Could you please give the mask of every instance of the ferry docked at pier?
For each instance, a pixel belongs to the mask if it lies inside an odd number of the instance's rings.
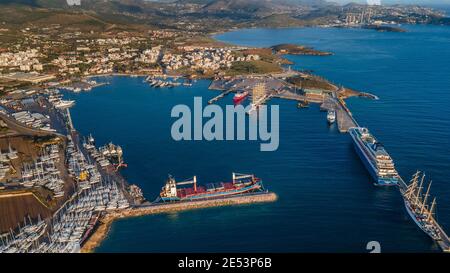
[[[250,174],[244,174],[232,173],[232,182],[223,182],[206,184],[205,186],[198,186],[196,176],[194,176],[192,180],[178,182],[170,175],[160,193],[160,196],[154,201],[157,202],[188,201],[225,197],[253,192],[257,192],[264,191],[262,180]],[[194,185],[191,187],[181,187],[186,185]]]
[[[353,140],[355,149],[360,158],[375,181],[375,185],[380,186],[397,186],[399,181],[399,176],[396,170],[392,159],[387,152],[382,144],[377,141],[374,136],[370,134],[367,128],[357,127],[349,128],[349,133]]]

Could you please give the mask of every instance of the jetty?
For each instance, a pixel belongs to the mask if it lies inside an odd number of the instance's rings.
[[[266,192],[251,193],[243,195],[239,195],[214,199],[209,199],[194,201],[179,202],[159,203],[154,203],[135,206],[129,209],[107,212],[101,220],[96,230],[84,243],[81,248],[81,253],[93,252],[103,240],[106,237],[111,225],[115,220],[124,218],[137,217],[148,215],[177,212],[189,210],[223,206],[242,205],[257,203],[264,203],[276,201],[278,197],[275,193],[266,191]]]
[[[204,208],[222,206],[237,205],[255,203],[273,202],[277,200],[277,195],[272,192],[267,191],[261,192],[251,193],[226,197],[206,199],[195,201],[174,202],[164,203],[153,203],[146,205],[137,206],[132,209],[126,210],[120,213],[121,217],[140,216],[151,214],[163,213]]]
[[[234,90],[228,89],[230,90],[227,90],[216,96],[208,101],[208,104],[212,104],[219,100],[220,99],[221,99],[233,91]]]

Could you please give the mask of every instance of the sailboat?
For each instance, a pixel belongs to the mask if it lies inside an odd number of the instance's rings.
[[[434,218],[435,214],[436,204],[436,199],[435,197],[429,206],[428,201],[430,196],[429,192],[431,187],[431,181],[428,185],[425,195],[423,193],[425,177],[425,174],[421,174],[420,172],[416,172],[413,176],[410,183],[404,192],[403,196],[405,207],[409,215],[419,228],[434,240],[437,241],[441,241],[441,233]]]

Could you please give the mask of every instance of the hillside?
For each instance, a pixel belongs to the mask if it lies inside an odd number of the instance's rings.
[[[82,6],[68,6],[65,0],[1,0],[0,5],[2,11],[0,18],[2,22],[18,24],[22,22],[44,24],[52,24],[56,22],[67,25],[74,24],[76,28],[85,25],[100,30],[115,27],[135,25],[159,28],[168,28],[204,32],[213,32],[222,31],[237,27],[273,27],[333,24],[337,21],[342,23],[346,13],[360,13],[364,5],[351,4],[340,6],[321,0],[158,0],[147,1],[143,0],[82,0]],[[388,12],[380,6],[378,13],[378,20],[422,23],[449,24],[448,20],[436,13],[415,7],[403,10],[401,14],[395,9]],[[50,13],[54,13],[53,17]]]

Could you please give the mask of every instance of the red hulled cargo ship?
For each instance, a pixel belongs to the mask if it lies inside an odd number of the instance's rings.
[[[264,191],[262,180],[253,175],[233,173],[233,178],[231,182],[226,182],[210,183],[203,186],[198,186],[196,176],[194,176],[192,180],[178,182],[170,175],[165,185],[162,189],[160,195],[155,202],[187,201],[206,199],[216,198],[253,192]],[[187,185],[194,185],[191,187],[182,187]]]

